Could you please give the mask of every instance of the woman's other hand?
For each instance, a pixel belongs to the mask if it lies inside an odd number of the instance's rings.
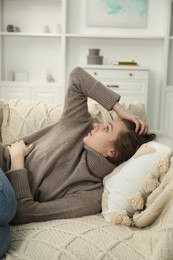
[[[13,143],[9,146],[7,146],[7,148],[11,157],[11,168],[12,170],[24,168],[24,159],[34,148],[34,144],[26,145],[23,140],[21,140],[14,143]]]
[[[9,152],[11,157],[17,155],[25,157],[33,150],[34,146],[34,144],[26,145],[23,140],[19,140],[21,141],[15,141],[17,142],[13,143],[9,146],[7,146]]]

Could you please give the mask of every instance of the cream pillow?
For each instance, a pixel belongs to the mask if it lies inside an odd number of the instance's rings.
[[[146,197],[159,186],[159,182],[161,175],[167,171],[169,167],[170,159],[172,152],[171,148],[165,145],[159,143],[155,141],[151,141],[147,143],[142,145],[135,154],[135,155],[115,169],[113,172],[104,178],[104,190],[102,198],[102,213],[105,219],[109,222],[117,224],[133,225],[133,215],[136,211],[144,209]]]
[[[22,99],[20,100],[11,100],[3,104],[3,120],[1,129],[2,141],[5,145],[34,132],[42,128],[52,124],[56,122],[60,119],[63,109],[62,105],[55,105],[47,104],[43,102],[34,102]]]
[[[102,123],[106,123],[109,121],[118,119],[118,117],[115,111],[107,111],[105,108],[95,101],[90,101],[89,104],[89,111],[92,117],[96,119],[97,121]],[[130,102],[132,103],[125,102],[121,102],[120,100],[120,104],[129,112],[133,114],[138,116],[141,120],[146,121],[146,115],[145,106],[143,103],[139,102]]]

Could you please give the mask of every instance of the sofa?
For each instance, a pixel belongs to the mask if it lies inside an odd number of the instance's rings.
[[[159,186],[148,198],[148,209],[143,211],[140,221],[146,220],[147,213],[152,217],[152,223],[140,228],[133,226],[118,225],[105,221],[101,213],[94,215],[70,219],[65,219],[36,223],[31,223],[23,225],[11,226],[12,241],[9,250],[3,258],[5,260],[55,260],[59,259],[66,260],[74,259],[91,260],[95,259],[100,260],[116,259],[121,260],[173,260],[173,192],[173,157],[171,157],[169,169],[162,180]],[[8,101],[0,99],[0,137],[2,143],[7,144],[33,132],[56,122],[61,116],[63,105],[58,106],[53,104],[48,104],[41,102],[33,102],[25,100],[12,100]],[[104,122],[108,120],[117,119],[116,112],[108,112],[96,102],[89,102],[89,110],[94,119],[100,122]],[[134,102],[130,104],[124,103],[122,104],[126,109],[135,114],[145,121],[146,117],[145,109],[143,104]],[[173,148],[173,140],[164,133],[157,131],[157,137],[159,141]],[[159,198],[159,203],[156,202]]]

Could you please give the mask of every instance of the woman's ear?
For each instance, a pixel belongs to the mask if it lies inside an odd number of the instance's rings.
[[[115,156],[119,153],[114,149],[113,148],[108,151],[108,156],[111,157],[117,157]]]

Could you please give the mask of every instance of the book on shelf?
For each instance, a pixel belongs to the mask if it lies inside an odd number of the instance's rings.
[[[125,60],[121,61],[117,61],[117,63],[113,65],[117,65],[130,66],[139,66],[139,64],[135,61],[131,60],[133,61],[128,61]]]

